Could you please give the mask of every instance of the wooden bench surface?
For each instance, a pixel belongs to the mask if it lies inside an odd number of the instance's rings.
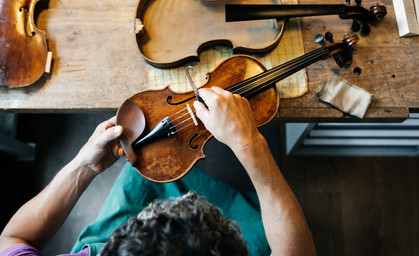
[[[5,112],[40,113],[54,113],[116,111],[124,100],[139,91],[147,89],[147,65],[141,56],[134,34],[129,32],[133,29],[138,0],[119,1],[95,0],[88,1],[76,0],[50,0],[48,8],[40,13],[37,24],[39,28],[46,31],[49,49],[53,53],[52,74],[43,76],[37,83],[27,87],[15,89],[0,86],[0,111]],[[316,94],[335,68],[346,79],[373,94],[373,101],[365,117],[365,121],[400,121],[408,117],[410,112],[419,110],[419,76],[417,70],[419,59],[417,55],[419,48],[419,37],[399,38],[392,0],[385,0],[379,3],[385,5],[388,11],[387,16],[376,25],[372,25],[369,36],[361,36],[353,55],[353,63],[350,68],[343,69],[338,67],[332,58],[314,64],[307,68],[309,92],[300,98],[282,100],[278,114],[284,121],[316,121],[347,120],[341,113],[318,102]],[[319,46],[314,43],[314,36],[319,33],[332,32],[336,41],[340,40],[344,34],[350,33],[351,20],[343,20],[336,16],[301,17],[305,52],[311,51]],[[361,3],[366,9],[377,2],[368,0]],[[323,0],[315,3],[336,4],[336,1]],[[353,67],[359,67],[362,71],[360,75],[353,73]],[[311,0],[299,0],[303,4],[313,4]]]

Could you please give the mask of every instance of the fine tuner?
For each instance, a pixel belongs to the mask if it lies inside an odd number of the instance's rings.
[[[386,7],[378,4],[371,6],[369,10],[366,9],[361,6],[361,0],[355,0],[355,5],[350,5],[350,0],[345,0],[347,4],[331,4],[317,5],[313,4],[305,5],[276,5],[244,4],[226,4],[225,6],[226,22],[267,19],[284,19],[298,17],[329,15],[338,15],[342,19],[353,19],[351,29],[354,33],[360,31],[364,34],[370,34],[370,28],[367,23],[375,22],[383,18],[387,13]]]

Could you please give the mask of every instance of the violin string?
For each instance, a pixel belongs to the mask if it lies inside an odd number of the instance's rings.
[[[192,122],[188,124],[189,125],[184,126],[181,128],[177,130],[176,129],[176,133],[177,133],[182,130],[188,127],[194,123]]]
[[[192,117],[190,117],[180,122],[175,125],[173,125],[169,128],[172,129],[178,126],[187,121],[192,119]]]
[[[249,95],[259,89],[281,80],[299,70],[306,66],[307,66],[324,57],[328,55],[326,51],[314,51],[301,57],[299,61],[292,61],[290,66],[288,62],[287,65],[283,65],[281,69],[277,69],[264,75],[260,79],[252,81],[248,83],[241,88],[237,89],[233,92],[241,95],[245,97]]]
[[[172,121],[172,122],[177,120],[183,117],[188,114],[190,113],[188,112],[185,113],[176,118],[170,121]],[[185,109],[186,109],[186,108],[185,107]],[[172,114],[172,116],[173,116],[173,115]]]
[[[174,125],[172,123],[172,126],[168,128],[170,129],[174,129],[178,126],[183,124],[184,123],[189,120],[192,120],[192,122],[191,122],[185,126],[181,127],[181,128],[176,130],[176,132],[178,132],[191,125],[194,124],[192,116],[189,116],[191,117],[185,119],[178,123]],[[175,121],[188,114],[189,114],[189,110],[188,112],[177,118],[171,121]],[[195,114],[196,116],[196,114],[192,109],[193,114]],[[185,110],[186,109],[185,107],[182,111]],[[181,112],[181,111],[176,112],[178,113]]]
[[[249,91],[248,88],[253,88],[260,85],[264,85],[265,86],[281,80],[299,70],[305,67],[326,56],[328,54],[324,51],[317,51],[313,53],[306,55],[304,59],[302,59],[298,62],[294,62],[289,65],[286,66],[281,69],[274,72],[273,72],[265,77],[264,77],[259,81],[252,83],[256,85],[254,85],[250,84],[250,86],[243,88],[246,90],[242,90],[242,93],[245,93]]]
[[[256,88],[260,86],[265,86],[273,83],[273,79],[279,81],[291,74],[301,69],[301,65],[309,65],[319,59],[324,57],[327,53],[324,48],[320,48],[311,52],[264,72],[236,84],[227,88],[230,92],[244,96],[249,93]],[[169,116],[169,118],[174,116],[184,111],[188,112],[183,114],[171,121],[175,121],[183,117],[189,113],[186,107]],[[180,125],[184,124],[187,121],[193,119],[190,117],[172,126],[168,129],[174,129]],[[176,130],[177,133],[195,123],[192,120],[190,123]],[[197,115],[196,114],[193,110],[193,114]]]
[[[173,114],[167,117],[169,117],[169,118],[185,110],[187,110],[186,106],[185,108],[184,108]]]
[[[231,86],[227,88],[229,91],[233,91],[235,93],[239,92],[239,90],[245,86],[250,83],[259,81],[262,78],[269,75],[269,74],[276,73],[280,70],[290,66],[294,64],[299,63],[303,60],[304,60],[309,56],[317,54],[319,52],[321,52],[325,49],[321,48],[318,48],[318,49],[294,59],[280,65],[250,78],[243,81],[235,85]]]
[[[282,68],[276,68],[267,73],[260,77],[260,79],[251,81],[242,87],[235,90],[234,93],[240,94],[244,94],[257,86],[267,82],[268,81],[273,80],[276,76],[278,81],[282,79],[280,75],[297,67],[301,66],[301,64],[305,64],[314,59],[316,59],[326,53],[321,51],[322,48],[320,48],[320,51],[316,50],[308,54],[301,56],[304,58],[298,58],[298,61],[292,61],[288,63],[284,63],[281,67]],[[271,81],[270,84],[272,83]]]
[[[326,56],[328,56],[324,54],[320,54],[320,55],[315,56],[308,59],[304,62],[297,64],[297,63],[291,66],[270,75],[264,78],[257,82],[250,84],[243,89],[240,93],[242,96],[246,97],[260,89],[264,88],[283,79],[296,72],[309,65]]]
[[[295,63],[299,62],[303,59],[304,59],[309,55],[316,54],[321,51],[325,49],[319,48],[305,55],[303,55],[290,61],[289,61],[278,66],[266,71],[259,74],[250,78],[240,82],[225,89],[235,93],[236,93],[236,90],[241,88],[247,84],[252,82],[257,81],[261,78],[266,76],[277,71]]]

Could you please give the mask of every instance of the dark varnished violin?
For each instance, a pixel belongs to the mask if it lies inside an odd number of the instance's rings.
[[[195,115],[192,104],[196,100],[194,92],[177,93],[167,87],[163,89],[143,91],[132,96],[123,103],[117,112],[116,123],[124,127],[124,132],[120,140],[121,145],[127,158],[140,174],[146,178],[158,182],[168,182],[173,181],[185,175],[199,159],[204,158],[203,148],[205,144],[212,135]],[[358,35],[346,35],[341,43],[331,43],[326,45],[316,36],[316,40],[324,46],[283,64],[268,70],[255,58],[243,55],[232,56],[224,61],[211,72],[207,74],[207,82],[200,88],[217,86],[229,91],[247,98],[253,111],[257,126],[264,125],[273,118],[279,108],[279,96],[275,83],[308,66],[320,60],[340,54],[345,55],[350,55],[352,47],[358,40]]]
[[[225,7],[226,22],[237,21],[269,19],[286,19],[298,17],[332,15],[338,15],[342,19],[353,19],[352,31],[356,32],[360,30],[360,22],[364,23],[363,31],[365,34],[369,34],[369,27],[366,23],[380,20],[387,14],[387,10],[385,6],[377,4],[371,6],[369,10],[366,9],[361,6],[361,0],[356,0],[356,5],[350,5],[348,0],[346,5],[344,4],[308,4],[304,5],[300,4],[294,5],[274,5],[252,4],[226,4]]]
[[[38,0],[0,0],[0,43],[1,47],[0,56],[0,85],[7,85],[10,87],[21,87],[29,85],[35,82],[41,77],[45,70],[48,51],[45,36],[45,32],[40,30],[35,26],[34,19],[34,12],[35,6]]]

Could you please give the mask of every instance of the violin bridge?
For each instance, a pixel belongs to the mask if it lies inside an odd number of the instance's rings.
[[[187,109],[189,113],[190,114],[193,121],[196,127],[197,125],[198,127],[198,123],[194,114],[191,108],[188,103],[186,103]]]

